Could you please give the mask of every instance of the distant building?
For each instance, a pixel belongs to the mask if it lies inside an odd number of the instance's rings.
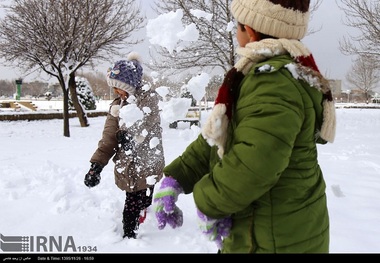
[[[379,94],[374,91],[372,91],[368,92],[369,98],[371,98],[367,100],[366,95],[363,90],[358,89],[342,90],[342,80],[340,80],[330,79],[329,81],[333,96],[336,102],[347,103],[379,103],[380,99],[380,98]]]
[[[330,79],[329,81],[333,97],[337,99],[339,98],[340,99],[342,95],[342,80]]]

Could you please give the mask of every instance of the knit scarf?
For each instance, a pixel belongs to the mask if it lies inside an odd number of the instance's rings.
[[[336,120],[335,115],[335,107],[329,83],[320,73],[312,55],[304,44],[298,40],[278,39],[266,39],[256,42],[252,42],[243,47],[237,48],[237,54],[241,57],[233,68],[226,73],[224,80],[218,91],[214,106],[211,113],[202,128],[202,136],[206,139],[210,146],[218,146],[218,154],[221,159],[226,145],[228,124],[232,116],[232,110],[235,97],[235,93],[244,77],[254,65],[276,56],[288,54],[294,59],[294,66],[291,72],[295,78],[306,81],[313,87],[319,90],[323,95],[323,122],[320,131],[317,131],[316,137],[319,137],[328,142],[333,142],[335,137]]]

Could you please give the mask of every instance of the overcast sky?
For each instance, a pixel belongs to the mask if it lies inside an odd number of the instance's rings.
[[[315,13],[309,25],[315,29],[319,29],[321,30],[304,38],[304,41],[312,52],[322,73],[327,77],[333,79],[340,79],[344,81],[347,72],[350,71],[353,57],[343,55],[339,49],[339,42],[345,35],[358,33],[353,29],[343,24],[344,14],[337,5],[335,0],[322,0],[322,4]]]
[[[341,54],[339,47],[339,40],[341,40],[343,36],[348,34],[352,29],[344,25],[342,21],[344,16],[344,14],[338,7],[335,0],[323,0],[321,5],[314,15],[312,20],[309,26],[315,29],[320,29],[319,31],[304,38],[304,41],[312,52],[322,73],[327,77],[333,79],[340,79],[344,81],[346,73],[350,70],[352,58]],[[33,80],[37,76],[24,76],[23,73],[13,68],[7,68],[0,65],[0,79],[7,79],[12,80],[21,77],[27,81]],[[153,0],[139,0],[142,4],[144,12],[147,12],[148,18],[154,18],[154,14],[148,10]],[[135,48],[144,58],[144,53],[148,53],[147,50],[150,42],[147,40]],[[109,66],[103,63],[103,66],[98,68],[101,73]],[[145,29],[140,33],[145,37]]]

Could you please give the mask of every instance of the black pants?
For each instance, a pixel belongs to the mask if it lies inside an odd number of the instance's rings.
[[[154,187],[150,187],[149,190],[146,189],[131,193],[126,192],[126,196],[124,208],[123,213],[123,223],[124,237],[135,237],[135,233],[134,231],[138,229],[139,225],[139,220],[140,212],[147,208],[152,204],[152,200],[153,192]],[[148,195],[147,193],[148,190]]]

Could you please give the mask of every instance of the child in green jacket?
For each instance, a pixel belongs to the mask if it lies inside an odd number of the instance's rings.
[[[227,74],[217,96],[213,110],[202,128],[202,132],[196,140],[189,145],[183,153],[164,168],[164,177],[154,197],[159,228],[163,229],[168,224],[174,228],[182,225],[182,213],[175,203],[179,193],[193,194],[202,231],[217,242],[220,253],[329,253],[329,219],[323,174],[318,162],[317,143],[325,144],[335,140],[335,107],[329,83],[320,73],[312,55],[308,49],[300,40],[306,35],[309,18],[309,0],[232,0],[231,11],[238,24],[236,39],[240,46],[236,52],[241,58]]]

